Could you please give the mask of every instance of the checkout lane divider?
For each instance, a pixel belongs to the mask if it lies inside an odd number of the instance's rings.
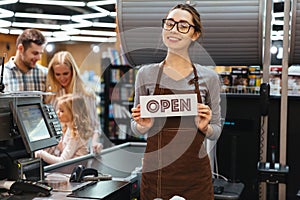
[[[134,145],[135,146],[146,146],[146,143],[144,142],[128,142],[126,143],[125,143],[118,145],[105,149],[103,149],[100,153],[100,154],[91,153],[86,155],[74,158],[71,159],[63,162],[53,164],[46,166],[44,166],[44,172],[50,171],[51,170],[56,169],[60,167],[75,163],[80,161],[85,160],[87,159],[96,157],[100,155],[100,156],[107,153],[114,151],[123,147]]]

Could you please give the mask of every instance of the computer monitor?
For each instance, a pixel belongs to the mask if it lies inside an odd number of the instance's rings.
[[[46,118],[50,117],[45,115],[50,113],[45,113],[44,109],[44,105],[40,102],[30,101],[32,102],[27,102],[23,101],[21,102],[15,101],[11,101],[10,105],[13,116],[14,121],[16,124],[20,134],[22,137],[27,153],[31,153],[37,150],[42,149],[53,146],[58,144],[57,137],[56,139],[56,134],[53,134],[53,124],[50,124]]]

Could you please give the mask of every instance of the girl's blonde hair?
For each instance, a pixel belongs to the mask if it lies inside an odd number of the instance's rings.
[[[85,103],[84,98],[78,95],[67,94],[58,98],[58,105],[64,105],[67,110],[68,108],[68,112],[70,112],[72,116],[72,121],[71,136],[75,137],[79,136],[84,139],[88,139],[93,135],[93,131],[91,127],[91,123],[90,122],[88,109]]]

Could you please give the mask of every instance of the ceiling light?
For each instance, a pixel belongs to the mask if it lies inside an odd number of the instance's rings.
[[[284,17],[284,13],[283,12],[279,12],[277,13],[273,13],[273,17]]]
[[[14,27],[29,28],[45,29],[60,29],[60,25],[46,24],[29,23],[15,22],[13,22],[12,25]]]
[[[0,18],[7,18],[15,16],[13,15],[15,14],[11,11],[4,9],[0,8]]]
[[[93,24],[94,23],[84,20],[83,19],[81,23],[71,24],[67,24],[59,26],[61,27],[61,30],[70,30],[74,29],[81,28],[91,27]]]
[[[55,46],[54,44],[47,44],[45,49],[46,49],[47,52],[52,52],[54,50]]]
[[[109,15],[109,11],[104,12],[106,13],[101,12],[103,13],[95,13],[87,14],[77,15],[73,15],[71,18],[73,21],[83,19],[89,19],[98,18],[105,17]]]
[[[82,18],[78,16],[72,16],[71,19],[72,21],[84,24],[86,24],[86,26],[91,26],[92,24],[93,23],[89,21]]]
[[[46,37],[46,39],[48,43],[55,42],[59,42],[70,41],[71,36],[70,38],[70,36],[66,36],[62,37]]]
[[[110,12],[110,16],[115,17],[117,16],[117,12]]]
[[[1,20],[0,18],[0,27],[10,27],[11,26],[11,22],[6,20]]]
[[[271,39],[272,41],[283,40],[283,36],[275,35],[271,35]]]
[[[64,31],[57,31],[53,32],[53,36],[59,37],[57,36],[75,35],[80,34],[80,30],[78,29],[68,29]]]
[[[6,29],[0,28],[0,33],[5,34],[9,34],[9,29]]]
[[[70,20],[71,18],[70,16],[64,15],[60,15],[44,14],[28,13],[24,13],[16,12],[14,15],[15,17],[30,18],[47,19],[64,20]]]
[[[280,25],[284,25],[284,21],[274,20],[272,20],[272,24],[275,25],[273,24]]]
[[[270,53],[272,54],[276,54],[278,50],[276,46],[272,46],[270,49]]]
[[[116,23],[111,23],[99,22],[95,22],[91,25],[94,27],[101,27],[112,28],[116,28],[117,24],[116,26]]]
[[[106,14],[106,16],[116,16],[116,14],[115,13],[117,12],[112,12],[108,11],[107,10],[97,6],[91,6],[89,7],[101,13]]]
[[[100,7],[104,5],[116,4],[116,0],[90,1],[76,0],[0,0],[0,6],[7,4],[23,5],[27,3],[30,4],[41,4],[46,5],[45,12],[47,10],[46,14],[43,14],[42,9],[40,12],[28,11],[20,9],[13,10],[16,8],[8,9],[0,8],[0,33],[20,35],[26,28],[35,28],[40,29],[46,38],[48,43],[55,42],[73,41],[100,42],[116,42],[116,38],[117,34],[114,29],[118,26],[115,22],[111,23],[106,22],[106,18],[107,16],[115,18],[117,14],[115,11],[114,7]],[[73,10],[77,12],[72,16],[66,12],[55,13],[57,12],[51,12],[52,7],[47,5],[53,5],[53,8],[63,6],[67,10]],[[6,21],[6,18],[16,18],[16,20]],[[34,19],[44,19],[42,20],[36,20]],[[105,27],[105,30],[100,30]],[[48,13],[48,6],[50,8]]]
[[[116,38],[114,37],[109,38],[99,37],[87,37],[75,36],[71,36],[71,40],[74,41],[92,42],[116,42]]]
[[[115,37],[117,35],[116,32],[108,31],[96,31],[84,30],[80,30],[80,34],[84,35],[88,35],[101,36],[108,36]]]
[[[102,11],[103,13],[103,9],[101,9],[101,8],[96,6],[94,6],[90,7],[90,8],[95,10],[101,13]],[[108,11],[107,15],[111,14],[110,13],[109,11],[105,10],[107,13]]]
[[[55,0],[57,1],[53,0],[19,0],[20,3],[38,4],[51,5],[70,6],[84,7],[86,4],[86,3],[78,1],[65,1]]]
[[[100,51],[100,46],[98,45],[92,45],[92,49],[94,53],[99,53]]]
[[[278,59],[282,59],[283,57],[283,47],[279,47],[277,56],[275,57]]]
[[[19,1],[17,0],[2,0],[1,2],[0,0],[0,5],[4,5],[17,3]]]
[[[46,37],[51,37],[53,34],[53,32],[47,31],[42,31],[42,34]]]
[[[91,7],[93,8],[98,11],[98,12],[107,14],[108,16],[110,13],[111,12],[105,9],[100,7],[95,7],[97,8]]]
[[[97,1],[89,2],[88,1],[87,6],[91,7],[94,6],[99,6],[112,4],[116,4],[116,0],[104,0],[102,1]]]
[[[22,34],[23,30],[19,29],[10,29],[10,34],[18,35]]]

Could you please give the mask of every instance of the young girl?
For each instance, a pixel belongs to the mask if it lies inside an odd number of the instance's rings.
[[[57,146],[61,153],[60,155],[56,156],[51,154],[44,150],[40,150],[35,153],[36,157],[39,157],[49,164],[61,162],[69,159],[88,154],[89,153],[88,142],[89,138],[93,135],[93,131],[90,127],[89,116],[87,108],[83,98],[82,97],[70,94],[66,94],[58,98],[58,109],[57,114],[59,119],[62,124],[66,125],[66,130],[63,135],[61,140]]]

